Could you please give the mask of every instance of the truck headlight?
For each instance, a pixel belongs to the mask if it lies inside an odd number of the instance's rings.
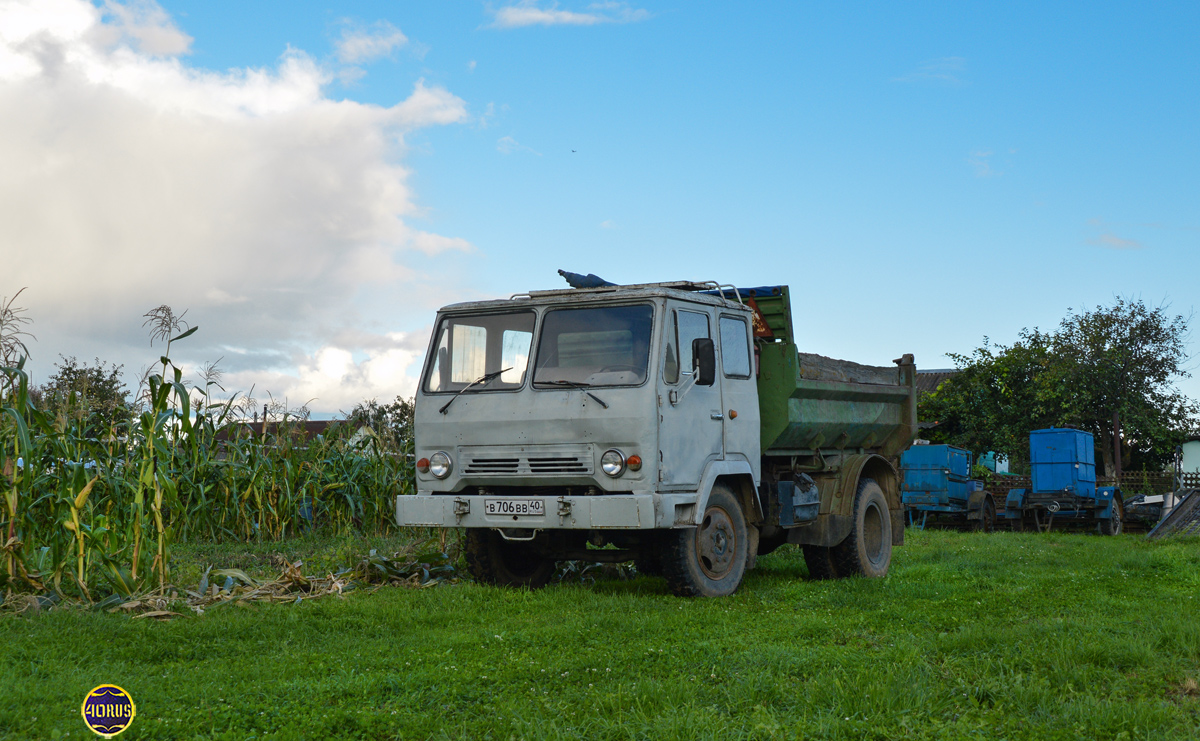
[[[431,455],[429,461],[429,470],[432,475],[439,479],[444,479],[452,472],[452,460],[448,454],[442,451],[438,451]]]
[[[626,461],[624,456],[619,450],[611,449],[603,453],[601,459],[601,468],[603,472],[611,477],[616,477],[622,474],[626,465]]]

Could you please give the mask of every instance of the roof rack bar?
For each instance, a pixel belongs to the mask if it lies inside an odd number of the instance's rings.
[[[732,290],[734,294],[737,299],[738,303],[744,305],[744,301],[743,301],[741,296],[740,291],[737,287],[730,284],[726,284],[719,286],[719,290],[722,290],[721,294],[722,298],[726,300],[723,289],[728,288]]]
[[[592,288],[568,288],[544,290],[513,294],[508,299],[513,300],[572,295],[612,293],[631,290],[646,289],[671,289],[718,296],[723,300],[732,303],[735,298],[738,304],[745,305],[740,289],[730,284],[722,284],[716,281],[671,281],[654,283],[600,286]],[[732,292],[732,298],[727,294]]]

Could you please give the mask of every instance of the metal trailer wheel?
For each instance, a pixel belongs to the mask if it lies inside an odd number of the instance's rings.
[[[996,522],[997,516],[996,507],[992,497],[988,496],[984,500],[980,519],[975,526],[975,530],[982,532],[994,532],[996,528]]]
[[[539,588],[547,585],[554,572],[556,563],[551,559],[539,555],[529,542],[505,540],[497,530],[472,528],[466,531],[464,552],[470,573],[476,581],[497,586]]]
[[[876,481],[870,478],[862,478],[859,483],[854,502],[852,528],[845,540],[834,548],[838,576],[843,577],[857,574],[876,578],[885,576],[889,569],[892,550],[891,520],[888,505],[882,490]]]
[[[700,525],[696,527],[667,531],[666,542],[660,560],[662,572],[672,592],[681,596],[721,597],[733,594],[741,583],[748,563],[750,539],[745,517],[740,503],[731,490],[723,484],[716,484],[712,491]]]
[[[1100,521],[1099,526],[1101,534],[1106,535],[1120,535],[1123,529],[1123,503],[1119,498],[1115,498],[1112,509],[1111,518]]]
[[[809,572],[809,577],[814,580],[824,580],[838,578],[837,561],[835,557],[833,548],[813,545],[803,545],[802,550],[805,562]]]

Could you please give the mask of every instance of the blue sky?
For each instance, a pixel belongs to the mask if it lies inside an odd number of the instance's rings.
[[[99,23],[124,26],[124,41],[153,64],[167,58],[191,78],[208,70],[234,85],[251,68],[281,80],[283,60],[301,57],[321,83],[311,102],[289,113],[289,126],[326,102],[348,101],[369,112],[398,106],[421,90],[436,91],[438,108],[407,120],[391,145],[361,156],[399,169],[405,237],[360,236],[352,220],[323,232],[326,240],[378,244],[402,271],[366,286],[345,277],[323,306],[320,275],[298,277],[294,291],[310,294],[309,314],[290,305],[273,318],[271,297],[222,288],[241,311],[264,315],[258,335],[238,336],[239,313],[221,312],[213,291],[187,298],[209,338],[194,346],[195,362],[223,354],[236,383],[320,397],[311,407],[329,413],[348,401],[330,390],[340,370],[366,367],[388,341],[395,352],[387,372],[349,374],[337,384],[345,394],[409,393],[436,304],[558,286],[557,267],[628,283],[689,278],[747,285],[790,283],[802,349],[879,365],[912,351],[922,368],[948,367],[947,352],[969,352],[984,336],[1008,343],[1022,327],[1052,328],[1066,312],[1132,295],[1188,315],[1196,304],[1200,260],[1200,7],[1191,2],[1144,5],[1037,3],[590,3],[163,2],[156,18],[142,7],[136,23],[110,11]],[[45,335],[71,313],[31,294],[46,368],[60,347]],[[136,342],[124,334],[78,355],[135,352]],[[211,106],[190,115],[181,147],[200,140]],[[239,138],[251,124],[284,126],[258,109],[238,125]],[[265,277],[283,257],[274,252],[260,264]],[[1200,397],[1200,379],[1180,383],[1189,396]],[[354,135],[327,123],[331,142]],[[319,216],[323,197],[298,205]],[[325,386],[304,379],[323,367]],[[187,172],[159,176],[168,187]],[[191,40],[162,42],[166,30]],[[246,236],[239,255],[258,249]],[[321,223],[343,223],[340,210]]]

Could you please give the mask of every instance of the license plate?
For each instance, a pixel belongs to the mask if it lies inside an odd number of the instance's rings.
[[[545,514],[544,503],[541,499],[485,499],[484,505],[486,515],[531,516],[541,516]]]

